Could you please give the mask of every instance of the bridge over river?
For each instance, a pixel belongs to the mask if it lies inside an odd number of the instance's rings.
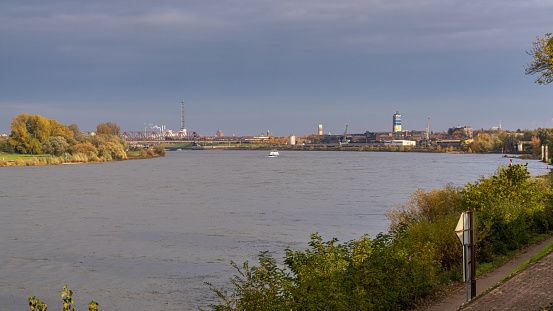
[[[119,135],[128,142],[154,143],[167,142],[226,142],[230,143],[253,142],[262,142],[268,139],[268,137],[236,136],[224,136],[220,137],[214,136],[200,136],[196,131],[175,131],[177,132],[169,131],[124,131]]]

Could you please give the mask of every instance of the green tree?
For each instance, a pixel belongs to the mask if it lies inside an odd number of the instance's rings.
[[[510,152],[514,152],[517,150],[518,140],[519,142],[518,134],[514,132],[504,132],[499,135],[499,139],[504,143],[505,152],[509,153]]]
[[[9,153],[15,153],[14,147],[10,144],[9,145],[8,141],[1,138],[0,139],[0,152]]]
[[[236,289],[230,296],[225,290],[216,288],[213,284],[206,282],[219,298],[223,300],[223,303],[219,305],[210,305],[214,310],[221,311],[263,310],[276,311],[290,311],[293,303],[290,291],[292,284],[292,280],[289,275],[285,270],[278,267],[275,260],[266,252],[262,252],[259,256],[260,267],[250,267],[246,261],[241,268],[233,262],[231,262],[232,266],[237,270],[238,274],[233,276],[230,280]]]
[[[541,74],[535,82],[546,85],[553,82],[553,38],[552,33],[547,33],[543,38],[537,37],[533,44],[533,48],[525,52],[533,58],[533,61],[525,66],[525,71],[526,75],[532,75],[537,73]]]
[[[478,234],[476,238],[477,260],[482,263],[491,260],[492,254],[503,254],[508,250],[512,250],[520,247],[522,243],[526,242],[530,233],[542,232],[552,226],[546,213],[545,205],[549,191],[543,179],[534,179],[525,164],[500,166],[496,173],[488,178],[481,178],[475,183],[468,183],[461,192],[460,206],[465,210],[472,209],[478,213],[477,222]]]
[[[42,145],[42,152],[50,154],[56,156],[60,156],[68,150],[69,146],[69,145],[66,140],[63,136],[50,136]]]

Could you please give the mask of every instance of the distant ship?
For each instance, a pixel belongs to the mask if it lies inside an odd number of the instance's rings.
[[[269,153],[268,157],[277,157],[279,156],[279,152],[275,149],[274,149]]]

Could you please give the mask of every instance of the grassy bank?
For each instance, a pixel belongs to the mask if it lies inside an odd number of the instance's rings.
[[[47,154],[39,155],[7,154],[0,154],[0,167],[17,166],[55,165],[73,163],[101,162],[138,159],[144,159],[162,156],[165,156],[165,149],[157,147],[159,148],[136,150],[138,151],[129,151],[125,153],[125,156],[113,157],[109,155],[97,157],[99,156],[97,154],[85,153],[81,152],[67,153],[61,156],[55,156]]]
[[[0,154],[0,160],[7,161],[16,161],[18,158],[24,161],[31,160],[34,158],[40,159],[42,158],[49,157],[51,156],[47,154],[37,155],[33,155],[13,154]]]

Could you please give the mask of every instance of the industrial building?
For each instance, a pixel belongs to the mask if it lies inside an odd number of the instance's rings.
[[[392,132],[374,132],[366,131],[365,133],[357,134],[347,133],[347,126],[345,134],[323,135],[321,123],[318,128],[319,144],[338,145],[348,144],[356,146],[367,145],[377,145],[382,146],[386,145],[399,146],[413,146],[417,144],[428,144],[430,140],[438,141],[450,139],[450,133],[430,133],[429,129],[430,121],[429,117],[426,131],[415,130],[409,131],[402,131],[401,114],[397,110],[392,119]],[[463,130],[467,137],[472,137],[472,128],[466,126],[457,128],[450,129],[450,131]],[[445,146],[451,146],[458,142],[449,141]]]

